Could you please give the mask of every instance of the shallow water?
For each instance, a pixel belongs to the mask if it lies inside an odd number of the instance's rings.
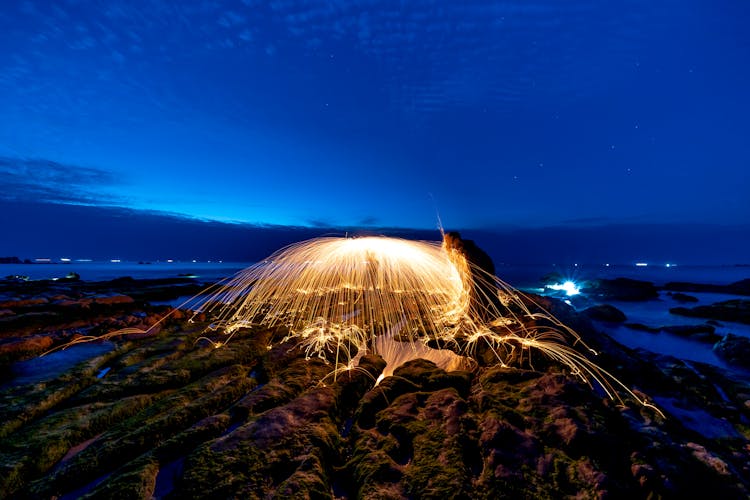
[[[13,378],[11,382],[15,385],[33,384],[54,379],[69,370],[79,362],[107,353],[116,347],[114,343],[105,341],[78,344],[67,349],[54,352],[44,356],[34,358],[24,361],[17,362],[12,365]]]
[[[665,332],[652,333],[633,329],[617,324],[597,322],[598,327],[607,333],[620,343],[631,348],[642,348],[656,353],[670,355],[684,360],[704,362],[740,373],[744,373],[726,364],[712,350],[713,344],[689,339]],[[660,292],[659,299],[638,302],[606,301],[626,314],[628,323],[639,323],[652,327],[680,325],[704,325],[709,319],[682,316],[669,313],[670,308],[682,306],[693,307],[744,297],[725,294],[701,293],[692,293],[688,294],[697,297],[700,302],[683,304],[674,300],[664,292]],[[750,338],[750,325],[730,322],[720,322],[719,326],[715,326],[715,333],[721,336],[731,333]],[[580,310],[594,303],[589,303],[577,309]]]
[[[690,308],[700,305],[707,305],[728,300],[739,299],[744,297],[725,294],[699,293],[691,294],[700,300],[696,303],[681,303],[674,300],[664,292],[660,292],[659,299],[639,302],[613,301],[606,302],[621,310],[626,314],[628,323],[639,323],[654,327],[678,325],[698,325],[705,324],[710,319],[683,316],[670,313],[669,308],[682,307]],[[716,326],[716,333],[722,335],[729,333],[750,337],[750,325],[731,322],[719,322],[721,326]]]
[[[181,457],[160,467],[155,480],[155,485],[152,499],[157,500],[168,497],[175,487],[175,482],[181,477],[184,465],[185,457]]]
[[[712,345],[684,338],[664,332],[653,333],[636,330],[624,326],[599,323],[600,328],[620,343],[631,348],[642,348],[656,353],[670,355],[680,359],[707,363],[727,369],[732,369],[716,355],[712,349]]]
[[[740,438],[742,437],[732,424],[725,420],[716,418],[703,410],[695,408],[683,408],[679,401],[671,398],[655,397],[654,401],[660,408],[667,411],[671,415],[678,419],[684,426],[698,433],[707,438],[713,439],[720,438]]]

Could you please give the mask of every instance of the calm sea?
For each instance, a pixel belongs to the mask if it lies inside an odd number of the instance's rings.
[[[60,264],[0,264],[0,277],[16,275],[26,276],[32,279],[48,279],[65,277],[69,273],[76,272],[82,280],[91,281],[104,281],[127,276],[138,279],[163,278],[177,277],[181,275],[190,275],[198,277],[202,282],[212,282],[231,275],[248,266],[252,263],[222,262],[157,262],[149,264],[142,264],[135,262],[104,262],[76,262]]]
[[[548,265],[523,266],[499,265],[496,270],[497,276],[515,287],[525,289],[538,287],[543,284],[541,280],[544,276],[555,273],[565,280],[582,281],[593,279],[611,279],[622,277],[652,282],[657,285],[663,285],[669,282],[678,281],[695,283],[724,285],[750,278],[750,267],[740,266],[708,266],[650,265],[646,266],[626,265],[588,265],[570,266]]]
[[[750,277],[750,267],[734,266],[656,266],[614,265],[606,266],[506,265],[497,265],[496,273],[501,279],[518,288],[527,289],[543,286],[542,278],[552,273],[556,273],[566,280],[580,281],[589,279],[625,277],[653,282],[659,286],[671,281],[682,281],[698,283],[727,284]],[[137,278],[165,278],[183,275],[193,275],[206,282],[215,281],[233,274],[253,264],[245,262],[157,262],[149,264],[140,264],[136,262],[76,262],[61,264],[0,264],[0,277],[15,275],[27,276],[31,279],[43,279],[60,278],[72,272],[79,274],[81,279],[89,281],[109,280],[126,276]]]

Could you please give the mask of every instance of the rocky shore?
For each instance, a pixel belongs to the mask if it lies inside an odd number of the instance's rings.
[[[203,284],[188,278],[176,278],[137,280],[126,277],[104,282],[83,282],[74,277],[55,280],[21,280],[12,278],[0,279],[0,373],[7,370],[9,363],[34,356],[83,336],[96,335],[126,327],[149,328],[170,308],[148,307],[151,302],[169,301],[184,296],[194,295],[204,288]]]
[[[424,359],[408,362],[375,387],[374,381],[385,363],[377,355],[365,358],[358,369],[320,383],[332,369],[323,359],[305,360],[303,351],[287,343],[268,350],[288,333],[282,329],[246,328],[220,349],[202,339],[207,322],[188,323],[179,311],[150,335],[116,338],[110,348],[48,380],[15,383],[17,363],[80,336],[154,324],[171,309],[150,303],[193,293],[200,286],[188,279],[142,281],[124,279],[101,283],[69,282],[0,282],[0,498],[552,498],[612,498],[685,497],[747,498],[750,493],[750,381],[740,373],[621,346],[607,335],[601,319],[624,320],[608,307],[580,315],[560,300],[538,297],[538,302],[580,333],[600,354],[595,361],[638,393],[648,395],[664,415],[630,400],[619,403],[535,353],[516,368],[485,364],[472,371],[445,372]],[[722,348],[735,355],[748,345],[727,338]],[[628,294],[640,287],[627,283]]]

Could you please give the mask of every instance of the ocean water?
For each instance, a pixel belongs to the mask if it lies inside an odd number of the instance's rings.
[[[750,277],[750,267],[740,266],[707,266],[651,265],[644,267],[632,265],[581,265],[577,266],[545,265],[519,265],[499,264],[496,268],[497,276],[517,288],[528,289],[540,288],[543,284],[542,278],[555,272],[566,279],[577,281],[599,278],[609,279],[623,277],[648,281],[661,285],[671,281],[683,281],[696,283],[729,284]],[[155,262],[151,263],[94,261],[53,264],[0,264],[0,277],[16,275],[27,276],[31,279],[42,279],[61,278],[72,272],[78,273],[83,280],[94,281],[109,280],[125,276],[136,278],[168,278],[186,274],[195,275],[203,281],[215,281],[233,274],[251,265],[251,262]]]
[[[610,279],[622,277],[652,282],[658,286],[674,281],[708,284],[728,284],[750,278],[750,268],[741,266],[617,266],[582,266],[554,267],[556,272],[564,279],[579,282],[597,278]],[[631,348],[639,348],[689,361],[708,363],[750,377],[748,373],[728,365],[715,354],[710,343],[701,342],[665,332],[652,333],[636,330],[620,325],[601,322],[594,322],[598,329],[606,333],[622,344]],[[662,290],[657,299],[645,301],[606,301],[626,314],[628,323],[638,323],[653,327],[706,324],[707,319],[688,317],[671,314],[668,309],[676,307],[692,307],[737,299],[750,300],[750,297],[719,293],[687,293],[697,298],[699,302],[683,304],[676,301]],[[507,281],[520,289],[531,292],[545,294],[546,290],[540,287],[540,280],[534,281],[530,273],[523,273],[512,269]],[[750,325],[731,322],[721,322],[715,329],[715,333],[722,336],[731,333],[750,338]],[[570,300],[571,307],[579,311],[601,303],[579,294]],[[555,292],[555,296],[560,296],[560,292]]]
[[[684,282],[725,285],[750,278],[750,267],[744,266],[708,266],[692,265],[688,266],[674,265],[650,265],[646,266],[626,265],[571,265],[536,265],[530,266],[498,265],[495,272],[499,278],[518,288],[534,288],[542,286],[542,278],[548,274],[557,273],[566,280],[579,281],[594,279],[611,279],[622,277],[652,282],[658,286],[671,282]]]
[[[79,274],[80,278],[87,281],[105,281],[127,276],[138,279],[165,278],[177,277],[181,275],[192,275],[205,282],[213,282],[234,274],[238,271],[252,264],[250,263],[226,262],[158,262],[146,264],[125,261],[121,262],[96,261],[92,262],[77,262],[54,264],[0,264],[0,277],[17,275],[26,276],[33,280],[61,278],[72,272]]]
[[[558,273],[562,279],[578,282],[594,279],[611,279],[622,277],[652,282],[658,286],[677,281],[684,282],[725,285],[750,278],[750,267],[742,266],[634,266],[615,265],[588,266],[498,266],[497,273],[500,278],[512,285],[525,291],[543,294],[548,292],[542,287],[544,283],[541,278],[551,273]],[[750,377],[748,373],[726,364],[712,349],[712,345],[665,332],[653,333],[635,330],[621,325],[596,322],[596,327],[629,348],[641,348],[654,352],[673,356],[683,360],[707,363],[727,369],[746,377]],[[710,304],[735,299],[750,299],[746,297],[720,293],[688,293],[699,300],[695,303],[682,304],[671,298],[667,292],[660,292],[658,299],[637,302],[615,301],[607,302],[625,313],[628,323],[640,323],[652,327],[705,324],[707,320],[671,314],[668,309],[681,306],[690,307]],[[730,333],[750,338],[750,325],[730,322],[724,322],[714,328],[717,334],[723,336]],[[570,305],[579,311],[599,303],[584,296],[576,296]]]

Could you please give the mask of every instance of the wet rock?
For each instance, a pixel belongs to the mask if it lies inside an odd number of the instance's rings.
[[[524,355],[524,368],[510,368],[487,362],[473,371],[446,372],[425,359],[408,362],[374,386],[386,363],[378,355],[363,356],[357,369],[331,376],[333,359],[306,359],[299,347],[279,341],[289,333],[284,329],[243,328],[219,349],[200,337],[226,340],[177,315],[162,323],[162,333],[114,339],[116,348],[43,383],[0,386],[0,497],[35,498],[89,495],[94,498],[129,498],[168,495],[174,498],[238,497],[249,498],[557,498],[561,497],[686,498],[746,498],[750,489],[750,382],[713,366],[622,347],[561,301],[533,297],[534,301],[573,326],[600,355],[590,358],[645,399],[647,393],[666,416],[639,404],[620,386],[607,386],[623,399],[611,401],[593,378],[591,387],[558,363],[514,345]],[[95,296],[131,296],[133,280],[122,280],[122,291],[110,283],[99,288],[78,282],[53,291],[35,283],[26,294],[13,290],[5,295],[23,300],[45,295],[51,302],[31,306],[23,314],[55,313],[47,316],[2,330],[3,343],[73,337],[115,325],[146,326],[168,311],[127,302],[96,306]],[[91,300],[88,307],[63,307],[57,302]],[[735,357],[750,359],[738,349]],[[578,353],[590,354],[578,343]]]
[[[736,295],[750,295],[750,278],[727,285],[704,284],[700,284],[684,282],[670,282],[662,287],[666,290],[684,292],[701,292],[720,293]]]
[[[594,320],[616,323],[621,323],[626,321],[627,319],[626,315],[621,311],[615,307],[607,304],[603,304],[590,307],[583,311],[583,314]]]
[[[671,292],[667,294],[674,300],[678,302],[685,303],[694,303],[700,301],[696,297],[682,293],[678,292]]]
[[[750,370],[750,338],[740,336],[733,334],[728,334],[715,344],[713,349],[716,354],[729,364]]]
[[[126,304],[130,304],[134,303],[134,299],[126,295],[112,295],[108,296],[98,296],[93,299],[94,304],[105,305]]]
[[[605,301],[615,300],[626,301],[643,301],[658,298],[658,292],[656,287],[650,282],[625,278],[617,278],[615,279],[599,279],[586,282],[585,286],[581,291],[590,297]]]
[[[738,299],[734,299],[709,305],[699,306],[692,308],[679,307],[670,309],[670,313],[684,316],[706,318],[722,321],[737,322],[750,324],[750,300]]]
[[[690,442],[686,444],[686,448],[690,449],[695,457],[712,469],[718,474],[724,476],[728,476],[731,474],[728,467],[727,463],[722,460],[715,455],[706,450],[706,448],[698,444]]]
[[[661,329],[662,331],[676,335],[706,342],[714,343],[721,339],[721,335],[715,334],[715,327],[707,324],[701,325],[683,325],[663,326]]]
[[[642,331],[652,333],[658,333],[662,329],[659,327],[653,327],[649,326],[639,323],[625,323],[624,326],[634,330]]]
[[[0,361],[4,358],[18,359],[28,355],[39,355],[52,347],[54,343],[53,339],[47,336],[34,336],[2,343],[0,345]]]
[[[62,283],[71,282],[75,282],[80,281],[80,276],[78,273],[74,272],[70,272],[64,277],[57,280],[59,282],[64,282]]]
[[[36,297],[38,298],[23,299],[0,302],[0,309],[22,310],[33,306],[37,306],[46,304],[50,301],[45,297]]]

